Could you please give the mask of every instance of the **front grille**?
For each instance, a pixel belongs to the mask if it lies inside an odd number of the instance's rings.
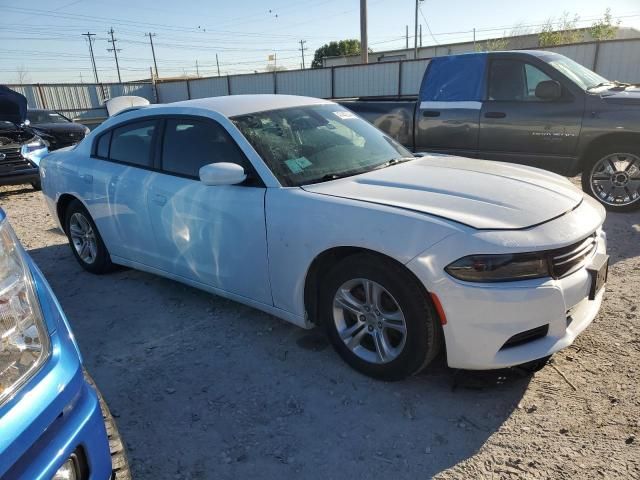
[[[574,272],[580,268],[584,263],[597,249],[597,244],[596,233],[574,244],[558,249],[552,251],[550,258],[551,273],[554,278],[561,278]]]
[[[0,159],[0,175],[11,175],[20,173],[35,168],[32,164],[20,154],[20,148],[6,148],[4,149],[0,149],[0,153],[5,155],[4,159]]]

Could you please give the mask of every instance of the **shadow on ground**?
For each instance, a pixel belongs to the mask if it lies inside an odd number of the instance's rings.
[[[451,371],[441,359],[425,373],[404,382],[386,383],[363,377],[344,364],[317,331],[305,331],[263,313],[156,276],[125,269],[106,276],[94,276],[79,268],[67,245],[58,245],[30,251],[53,287],[71,323],[89,368],[114,412],[129,449],[135,479],[184,478],[281,478],[295,475],[307,478],[367,478],[429,477],[473,455],[510,415],[527,387],[530,378],[512,370],[481,373]]]

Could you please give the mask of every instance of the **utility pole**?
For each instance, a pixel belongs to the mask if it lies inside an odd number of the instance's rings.
[[[361,62],[365,64],[368,63],[368,51],[367,28],[367,0],[360,0],[360,14],[361,52]]]
[[[200,77],[199,70],[198,61],[196,58],[196,73],[198,78]]]
[[[419,44],[421,48],[423,44],[422,37],[422,24],[420,24],[419,29]]]
[[[88,41],[89,45],[90,56],[96,84],[100,83],[99,82],[97,70],[95,60],[94,54],[92,46],[93,42],[93,37],[97,34],[95,34],[88,32],[85,34],[81,34],[82,36],[86,36]]]
[[[302,58],[302,69],[305,69],[305,61],[304,52],[307,48],[303,45],[307,42],[304,40],[300,40],[300,45],[301,45],[300,49]]]
[[[216,52],[216,60],[217,72],[219,78],[220,75],[220,70],[218,58],[218,54]]]
[[[410,48],[409,47],[409,40],[408,25],[406,25],[405,32],[406,45],[406,49]]]
[[[155,74],[156,78],[159,78],[157,64],[154,47],[152,38],[157,35],[154,33],[148,32],[150,33],[148,33],[144,35],[149,37],[152,52],[155,70]]]
[[[415,23],[414,28],[415,26],[414,37],[414,59],[418,59],[418,16],[419,4],[419,0],[415,0]]]
[[[110,34],[111,38],[108,42],[111,43],[113,48],[107,49],[108,52],[113,51],[117,70],[118,78],[118,83],[122,83],[119,67],[117,52],[121,52],[121,49],[116,48],[115,42],[117,41],[114,37],[114,31],[112,27],[108,33]]]
[[[473,42],[474,52],[476,49],[476,28],[473,28]]]

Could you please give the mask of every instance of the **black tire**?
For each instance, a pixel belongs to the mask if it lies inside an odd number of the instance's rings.
[[[36,180],[38,181],[31,182],[31,185],[34,190],[39,191],[42,189],[41,181],[40,180]]]
[[[442,346],[443,332],[436,312],[424,287],[402,266],[389,259],[378,255],[363,253],[348,257],[332,268],[322,280],[320,291],[320,309],[321,321],[325,328],[330,341],[337,352],[348,364],[359,372],[377,379],[392,381],[400,380],[420,372],[438,355]],[[400,353],[392,360],[387,363],[374,363],[365,360],[350,350],[340,337],[334,318],[333,311],[334,297],[339,288],[352,279],[368,279],[382,286],[393,297],[404,316],[406,327],[405,343]]]
[[[85,380],[93,387],[97,394],[108,437],[113,471],[115,475],[112,480],[131,480],[132,478],[125,445],[121,437],[115,421],[99,389],[88,372],[84,371]]]
[[[86,270],[95,274],[103,274],[112,271],[114,267],[107,249],[96,226],[89,213],[79,200],[72,200],[68,206],[65,213],[64,228],[66,234],[68,238],[71,250],[79,264]],[[73,214],[79,214],[89,223],[95,235],[96,254],[92,262],[85,261],[79,254],[74,245],[71,235],[71,230],[70,225]]]
[[[581,178],[582,187],[583,191],[597,200],[609,211],[614,212],[630,212],[640,209],[640,196],[635,200],[629,203],[617,205],[608,203],[601,199],[594,190],[591,180],[591,174],[598,163],[608,155],[616,153],[633,155],[640,158],[640,146],[628,143],[626,144],[619,144],[613,147],[610,146],[606,148],[599,149],[591,154],[585,161]]]

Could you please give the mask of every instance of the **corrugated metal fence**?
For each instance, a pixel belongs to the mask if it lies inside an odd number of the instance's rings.
[[[47,108],[66,112],[75,118],[100,117],[106,116],[106,112],[102,105],[105,99],[123,95],[135,95],[147,98],[152,103],[167,103],[188,99],[236,94],[265,93],[293,94],[324,98],[341,98],[375,96],[408,96],[417,94],[424,71],[429,63],[429,59],[414,60],[302,70],[224,76],[174,81],[144,82],[117,84],[56,84],[8,85],[26,96],[31,108]],[[544,48],[564,55],[610,79],[640,83],[640,39],[585,43]]]

